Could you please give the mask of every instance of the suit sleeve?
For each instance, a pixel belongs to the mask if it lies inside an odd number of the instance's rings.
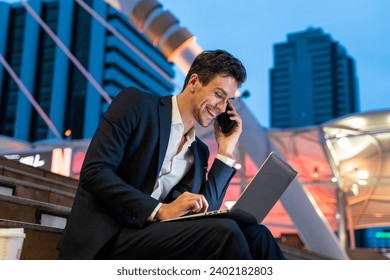
[[[208,179],[203,189],[203,194],[208,202],[209,204],[209,211],[217,210],[220,208],[226,193],[230,181],[236,172],[237,171],[216,158],[208,174]]]
[[[209,204],[209,211],[217,210],[220,208],[226,193],[228,187],[231,180],[236,173],[235,169],[227,165],[218,159],[215,159],[208,173],[203,176],[203,180],[200,193],[204,195]],[[202,159],[205,164],[205,170],[207,169],[207,165],[209,154],[209,152],[207,147],[203,142],[200,146],[203,159]]]
[[[92,139],[87,153],[84,162],[80,177],[80,187],[92,194],[95,199],[107,206],[122,218],[130,220],[139,226],[143,225],[154,208],[158,205],[158,201],[134,187],[126,183],[116,173],[118,167],[121,162],[128,138],[136,127],[140,117],[140,113],[143,107],[141,94],[135,89],[126,89],[115,98],[103,116],[101,121]],[[129,93],[133,93],[129,98]]]

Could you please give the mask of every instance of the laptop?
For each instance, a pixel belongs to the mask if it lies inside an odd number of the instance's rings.
[[[261,166],[252,180],[247,186],[234,205],[228,210],[217,210],[203,213],[199,213],[187,215],[176,218],[164,220],[163,222],[196,219],[208,217],[228,217],[244,223],[261,223],[273,207],[290,184],[292,180],[296,177],[297,173],[291,166],[273,152],[271,152]]]

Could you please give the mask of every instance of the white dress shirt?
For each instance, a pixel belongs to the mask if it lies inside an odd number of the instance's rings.
[[[184,125],[181,118],[177,103],[177,99],[175,95],[172,98],[172,122],[168,145],[165,157],[155,186],[151,196],[162,202],[174,186],[181,180],[191,167],[194,161],[193,155],[189,148],[195,139],[195,129],[191,128],[185,136],[186,141],[179,152],[178,150],[184,131]]]

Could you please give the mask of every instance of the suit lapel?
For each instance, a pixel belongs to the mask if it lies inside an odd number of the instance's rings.
[[[203,162],[199,150],[198,145],[196,139],[192,144],[190,148],[193,154],[194,158],[194,170],[192,187],[191,192],[194,193],[199,193],[200,191],[202,180],[204,176],[205,168],[208,168],[203,166]]]
[[[160,134],[159,142],[158,165],[157,172],[156,176],[158,177],[167,149],[171,127],[172,117],[172,96],[166,96],[161,98],[159,106],[159,136]]]

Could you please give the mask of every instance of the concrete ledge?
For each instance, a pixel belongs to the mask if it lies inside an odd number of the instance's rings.
[[[52,228],[34,224],[22,222],[3,219],[0,219],[0,228],[23,228],[26,235],[26,237],[24,241],[20,259],[23,260],[54,260],[58,259],[58,251],[56,248],[59,241],[62,233],[61,229]]]
[[[4,195],[0,195],[0,210],[1,216],[0,218],[23,222],[32,223],[39,223],[39,213],[46,213],[54,216],[63,217],[68,217],[70,213],[71,208],[29,199],[10,196]]]
[[[63,206],[70,207],[72,206],[75,195],[76,188],[74,188],[67,190],[60,189],[53,187],[43,186],[39,184],[25,181],[0,175],[0,185],[8,186],[12,186],[14,190],[14,196],[30,199],[36,200],[49,203],[56,204]]]
[[[288,260],[331,260],[330,258],[313,252],[308,251],[304,249],[301,249],[283,244],[284,243],[279,243],[279,245],[281,249],[285,255]]]

